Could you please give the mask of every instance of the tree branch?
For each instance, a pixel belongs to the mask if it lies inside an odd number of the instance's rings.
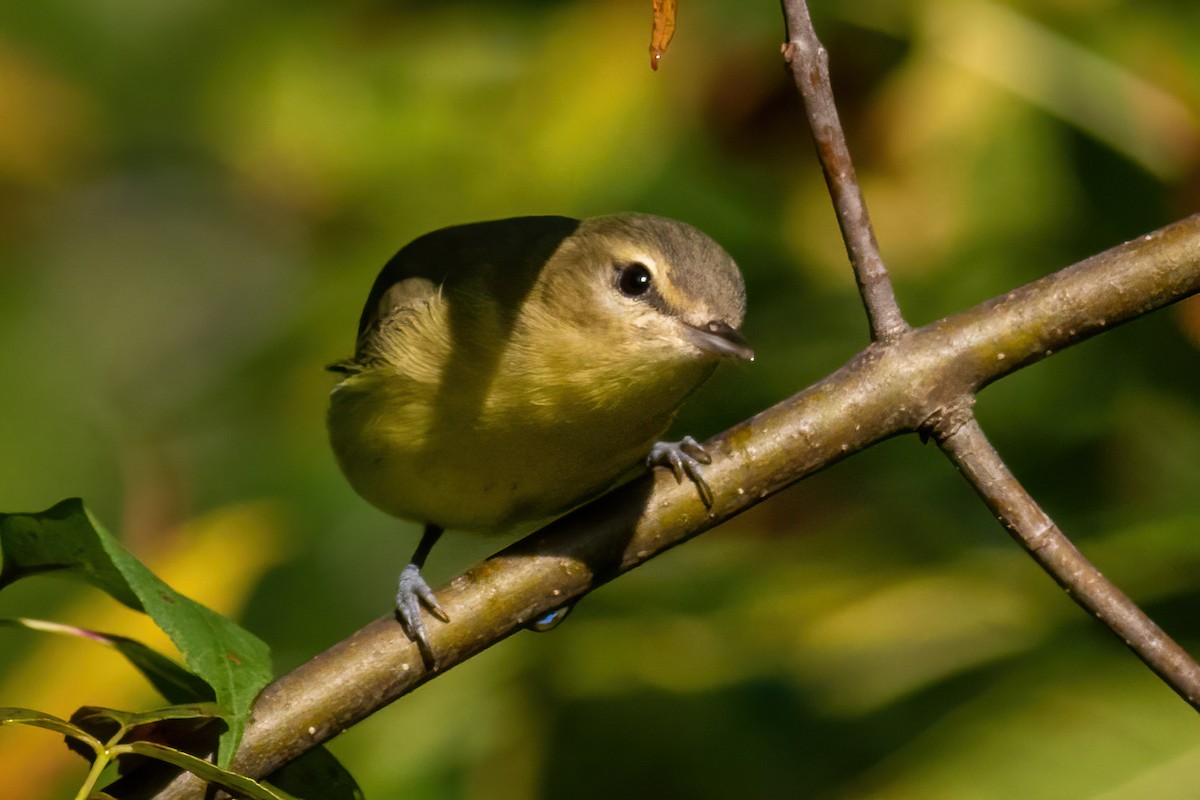
[[[952,413],[944,416],[935,427],[938,444],[976,490],[985,503],[1027,551],[1079,604],[1098,618],[1126,643],[1144,662],[1194,708],[1200,709],[1200,668],[1188,653],[1162,631],[1138,606],[1102,575],[1074,546],[1017,481],[987,439],[974,417],[968,412],[960,417]]]
[[[885,344],[893,341],[910,328],[903,317],[882,260],[867,209],[857,179],[834,100],[829,73],[827,52],[816,36],[806,3],[802,0],[783,0],[782,4],[789,37],[782,50],[802,99],[819,158],[870,325],[872,341]]]
[[[941,448],[1020,543],[1057,582],[1069,591],[1080,605],[1097,616],[1182,697],[1196,708],[1200,689],[1200,666],[1109,581],[1074,547],[1011,474],[988,441],[973,414],[974,394],[986,381],[974,386],[961,386],[959,395],[947,398],[922,429],[936,438]],[[833,98],[826,53],[815,35],[805,0],[783,0],[790,40],[783,50],[802,97],[851,260],[876,341],[888,346],[905,335],[905,329],[853,170]],[[1078,325],[1103,328],[1109,321],[1098,305],[1090,306],[1097,312],[1087,319],[1062,318],[1057,324],[1069,331]],[[1043,300],[1052,303],[1064,298],[1048,285]],[[993,356],[1001,361],[1016,354],[998,349]],[[1023,329],[1024,323],[1014,319],[1010,333]],[[1025,359],[1039,357],[1035,350],[1016,357]],[[1037,341],[1037,329],[1029,331]],[[950,381],[940,388],[951,389]]]
[[[806,476],[886,438],[933,424],[964,396],[1013,371],[1094,334],[1200,291],[1200,214],[1106,252],[971,309],[902,335],[890,347],[874,344],[819,383],[713,438],[706,445],[714,460],[704,471],[716,498],[708,513],[689,484],[678,485],[666,470],[656,470],[574,512],[469,570],[437,594],[454,623],[432,625],[428,633],[440,665],[427,672],[417,651],[391,615],[380,618],[269,686],[258,700],[234,768],[253,777],[265,775],[460,662],[649,559],[735,515]],[[161,794],[162,799],[203,797],[200,782],[184,776]]]

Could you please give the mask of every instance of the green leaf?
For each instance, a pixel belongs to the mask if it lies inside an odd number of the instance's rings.
[[[15,707],[0,707],[0,725],[13,724],[20,724],[47,729],[78,740],[85,743],[97,753],[103,752],[104,744],[83,729],[72,723],[47,713],[31,709]]]
[[[82,724],[97,720],[105,720],[115,724],[123,732],[135,727],[170,720],[210,719],[219,716],[215,704],[206,703],[168,706],[141,712],[130,712],[98,706],[86,706],[78,710],[72,718],[75,723]]]
[[[354,779],[342,764],[325,747],[316,747],[273,773],[267,780],[270,785],[301,797],[312,797],[324,800],[363,800],[364,795]]]
[[[71,571],[127,606],[140,611],[147,611],[119,564],[133,557],[126,552],[114,559],[113,549],[124,549],[106,534],[99,535],[86,529],[93,527],[92,520],[78,498],[63,501],[39,514],[0,514],[0,589],[27,575],[63,570]]]
[[[212,687],[172,659],[131,638],[44,620],[18,618],[14,619],[0,619],[0,626],[23,627],[32,630],[72,636],[99,643],[113,648],[123,655],[151,684],[168,701],[178,704],[214,699]]]
[[[178,593],[156,577],[95,520],[78,499],[69,499],[40,514],[0,514],[0,588],[28,575],[60,570],[81,577],[131,608],[148,613],[182,653],[188,668],[214,688],[218,708],[228,727],[221,735],[219,763],[228,765],[244,731],[252,701],[271,678],[269,650],[261,640],[224,617]]]
[[[157,759],[174,765],[194,774],[209,783],[234,792],[251,800],[292,800],[290,795],[263,785],[252,779],[233,772],[179,750],[150,742],[131,742],[114,748],[113,752],[119,754],[126,752]]]
[[[134,752],[127,746],[135,742],[148,742],[167,746],[173,749],[204,755],[212,752],[222,721],[215,713],[215,703],[172,706],[137,713],[87,705],[79,709],[71,716],[70,721],[106,744],[106,761],[120,754],[119,771],[122,775],[138,774],[142,777],[134,780],[153,780],[155,775],[165,775],[162,769],[172,769],[169,765],[164,766],[161,759],[149,759]],[[147,760],[155,760],[159,766],[147,772]],[[70,747],[88,759],[88,755],[75,745]],[[123,785],[119,794],[124,794],[128,788]]]

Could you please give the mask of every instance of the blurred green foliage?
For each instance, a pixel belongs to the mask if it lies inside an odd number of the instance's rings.
[[[705,436],[817,380],[865,345],[865,326],[806,130],[777,52],[783,29],[776,3],[684,0],[676,36],[657,74],[646,66],[651,4],[641,0],[486,3],[346,2],[258,3],[45,0],[4,5],[0,20],[0,509],[32,511],[77,494],[140,555],[189,545],[179,523],[249,501],[272,501],[287,539],[241,614],[286,670],[384,611],[417,531],[369,509],[341,480],[324,441],[325,364],[349,353],[361,302],[380,265],[405,241],[436,226],[505,215],[639,210],[684,218],[726,245],[747,273],[754,366],[722,372],[681,416],[680,429]],[[522,634],[471,661],[334,741],[333,747],[372,798],[696,797],[1189,798],[1200,780],[1200,732],[1193,713],[1019,553],[937,451],[907,439],[888,442],[816,477],[595,594],[550,635]],[[814,9],[862,183],[907,317],[920,325],[1192,212],[1200,194],[1200,6],[1181,2],[816,0]],[[979,417],[1014,471],[1083,550],[1192,652],[1200,651],[1200,311],[1194,301],[1124,327],[1008,378],[980,395]],[[43,588],[4,600],[0,613],[49,616],[91,597],[73,585],[46,578]],[[8,633],[0,647],[0,704],[22,704],[14,676],[37,643]],[[444,579],[499,545],[465,537],[438,548],[429,576]],[[201,577],[218,588],[229,565],[216,558]],[[77,777],[48,771],[39,797]]]

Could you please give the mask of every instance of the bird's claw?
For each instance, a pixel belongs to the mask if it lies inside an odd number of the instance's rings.
[[[423,655],[428,658],[432,654],[421,613],[421,605],[425,606],[431,614],[443,622],[449,622],[449,617],[438,602],[433,592],[420,573],[419,567],[415,564],[410,563],[401,571],[396,599],[396,610],[398,619],[406,635],[417,644]]]
[[[711,457],[702,445],[690,436],[685,436],[679,442],[656,442],[652,447],[646,461],[647,466],[651,468],[660,466],[669,468],[680,484],[685,476],[695,485],[706,508],[711,509],[713,504],[713,494],[701,472],[701,466],[712,463]]]

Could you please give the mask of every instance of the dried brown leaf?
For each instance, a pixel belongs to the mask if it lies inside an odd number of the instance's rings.
[[[677,4],[679,0],[653,0],[653,22],[650,48],[650,65],[653,70],[657,70],[659,60],[665,52],[675,32]]]

